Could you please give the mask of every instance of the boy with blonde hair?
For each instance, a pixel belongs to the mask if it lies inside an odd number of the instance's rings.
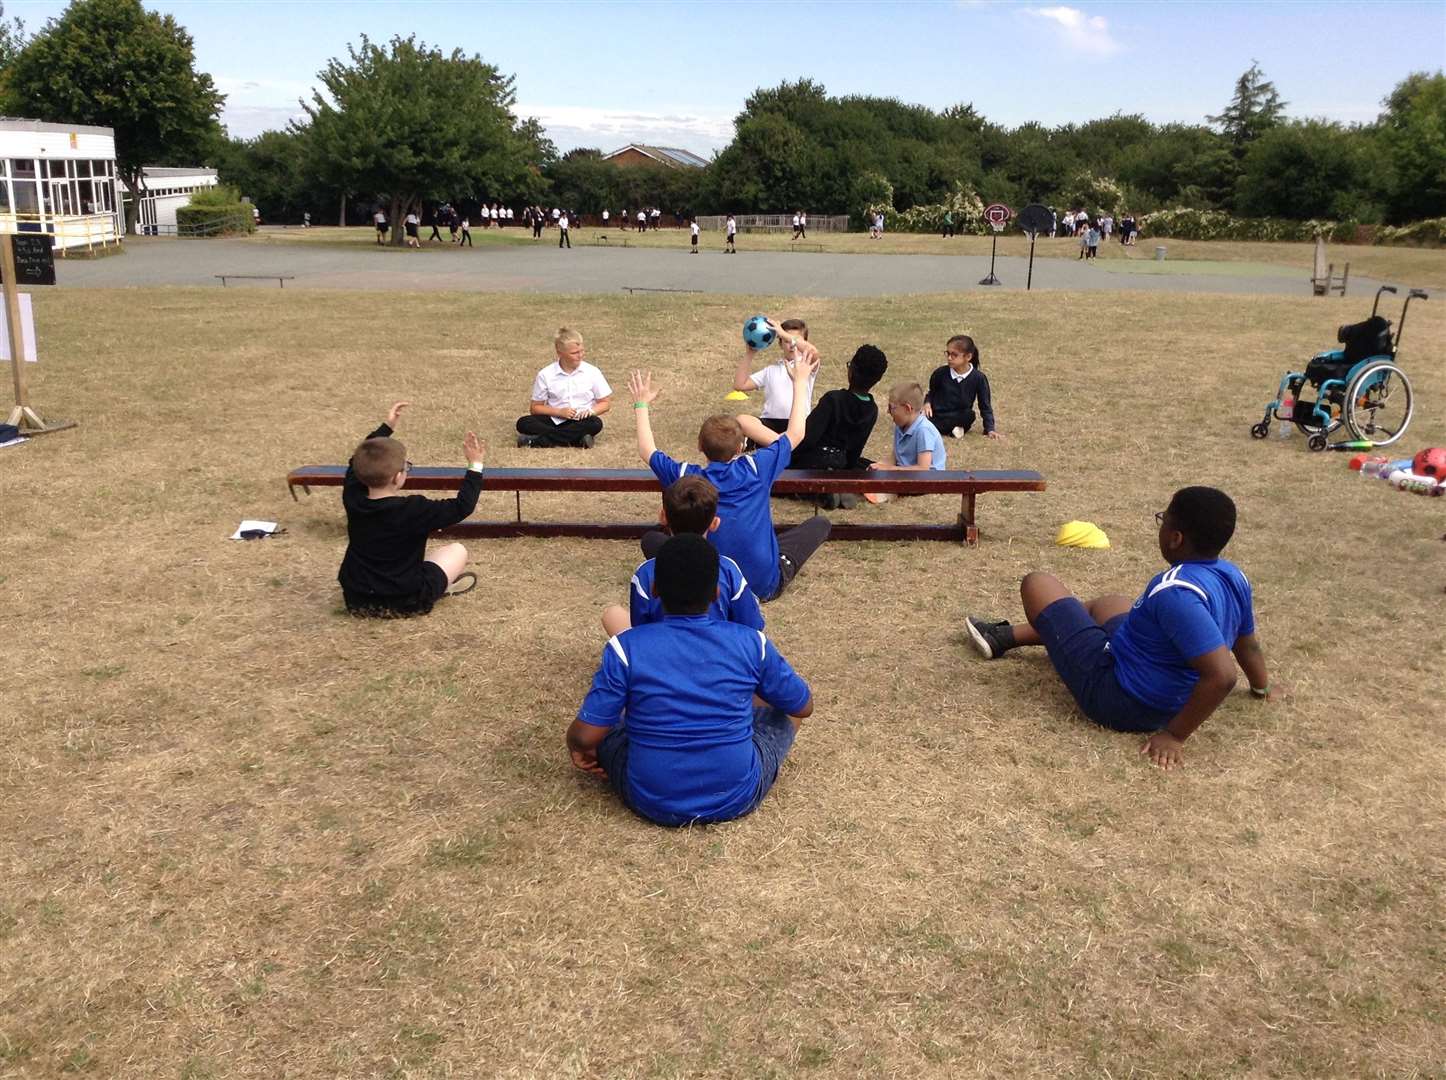
[[[430,533],[465,520],[474,510],[483,482],[485,446],[472,431],[467,433],[462,447],[469,466],[455,499],[441,500],[401,494],[411,467],[403,444],[391,437],[402,411],[411,404],[402,400],[391,407],[386,420],[359,445],[352,456],[344,482],[343,503],[347,516],[348,546],[337,577],[348,609],[354,615],[373,616],[426,614],[464,573],[467,550],[459,543],[448,543],[427,554],[426,545]],[[465,571],[471,582],[461,593],[475,585],[476,575]]]
[[[868,467],[873,470],[886,469],[898,471],[911,471],[946,470],[947,456],[942,436],[923,412],[925,395],[922,387],[917,383],[899,383],[890,390],[888,408],[889,414],[895,425],[893,444],[894,463],[890,465],[875,462]],[[870,503],[879,504],[892,500],[893,496],[888,493],[867,493],[865,497]]]
[[[533,384],[529,414],[517,420],[518,447],[570,446],[590,449],[603,427],[601,416],[609,411],[612,390],[600,370],[585,360],[585,349],[582,336],[578,331],[563,326],[553,338],[557,360],[539,372]]]
[[[797,358],[799,341],[809,343],[809,332],[806,322],[801,319],[788,319],[775,327],[781,354],[778,359],[758,371],[750,373],[756,350],[746,344],[736,367],[733,389],[742,392],[760,388],[764,393],[764,402],[759,418],[765,428],[780,434],[787,429],[793,400],[793,384],[788,371]],[[808,382],[805,403],[805,418],[810,412],[817,372]]]
[[[818,371],[818,351],[806,341],[798,343],[799,357],[788,371],[793,384],[793,401],[786,431],[774,444],[745,457],[743,432],[734,416],[710,416],[701,427],[698,446],[708,460],[706,467],[680,463],[657,449],[648,411],[660,392],[647,372],[635,371],[628,381],[634,404],[639,455],[665,488],[684,475],[703,475],[718,489],[720,525],[709,537],[720,552],[738,562],[762,603],[777,598],[832,530],[829,520],[820,514],[779,536],[773,528],[770,493],[773,481],[789,463],[793,447],[804,438],[808,386]],[[657,530],[643,537],[644,556],[654,557],[668,537]]]

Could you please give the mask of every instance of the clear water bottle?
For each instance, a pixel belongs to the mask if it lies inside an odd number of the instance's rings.
[[[1390,465],[1390,459],[1378,456],[1367,459],[1361,466],[1360,473],[1361,478],[1381,478],[1386,475]]]
[[[1277,406],[1276,415],[1279,425],[1277,435],[1278,439],[1287,439],[1295,432],[1295,425],[1292,420],[1295,402],[1292,396],[1287,392],[1281,398]]]

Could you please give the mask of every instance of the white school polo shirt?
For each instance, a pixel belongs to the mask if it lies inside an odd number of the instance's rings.
[[[750,376],[753,386],[764,391],[764,404],[760,414],[764,419],[788,419],[791,413],[793,396],[793,382],[783,361],[777,361]],[[810,410],[818,371],[809,378],[807,389],[809,406],[805,411],[805,416]]]
[[[600,370],[584,360],[572,373],[565,372],[557,360],[537,373],[530,399],[557,408],[573,409],[591,408],[598,400],[612,396],[612,390]],[[550,418],[554,424],[561,424],[565,418],[554,416]]]

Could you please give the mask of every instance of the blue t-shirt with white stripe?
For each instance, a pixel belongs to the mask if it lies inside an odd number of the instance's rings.
[[[661,451],[655,451],[648,464],[664,489],[683,475],[701,475],[710,481],[718,491],[717,513],[722,523],[708,537],[720,553],[736,560],[760,599],[769,600],[779,589],[779,551],[771,513],[771,485],[778,474],[786,468],[791,458],[792,447],[786,434],[770,446],[725,462],[710,462],[705,466],[679,463]]]
[[[1151,580],[1108,642],[1115,661],[1115,675],[1121,687],[1139,702],[1163,712],[1178,712],[1192,693],[1200,676],[1188,662],[1223,646],[1232,649],[1238,639],[1255,631],[1251,586],[1241,570],[1225,559],[1177,563]]]
[[[765,625],[758,602],[741,570],[734,561],[726,556],[719,556],[719,594],[709,609],[708,614],[721,621],[730,621],[762,631]],[[665,617],[661,600],[653,594],[655,578],[655,560],[649,559],[640,565],[631,580],[629,589],[630,605],[630,622],[633,627],[660,621]]]
[[[628,743],[626,786],[629,804],[641,815],[665,825],[728,820],[745,812],[754,803],[762,768],[753,739],[753,695],[790,714],[806,705],[811,691],[762,632],[705,615],[665,617],[663,621],[634,627],[607,641],[601,663],[576,718],[587,725],[609,728],[625,720]]]

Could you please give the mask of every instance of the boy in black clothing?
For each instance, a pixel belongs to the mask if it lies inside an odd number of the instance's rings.
[[[996,430],[989,384],[982,371],[979,352],[971,336],[955,335],[946,342],[946,365],[938,367],[931,375],[923,413],[944,437],[962,438],[971,428],[976,418],[975,405],[983,422],[984,435],[992,439],[1002,439],[1004,435]]]
[[[877,419],[877,405],[870,392],[886,372],[888,364],[885,354],[875,346],[864,344],[847,364],[848,387],[824,393],[807,417],[804,437],[791,456],[790,467],[800,469],[867,470],[872,462],[862,455]],[[746,436],[762,448],[770,445],[780,437],[755,416],[740,415],[738,422]],[[858,496],[830,494],[822,496],[822,504],[826,509],[851,508],[857,505]]]
[[[337,577],[351,614],[380,616],[426,614],[464,573],[466,550],[460,543],[449,543],[426,555],[428,534],[461,521],[472,513],[482,486],[485,444],[469,431],[462,447],[470,465],[455,499],[433,500],[420,495],[401,495],[410,467],[403,444],[390,437],[407,402],[397,402],[390,408],[386,421],[362,442],[352,456],[344,483],[343,502],[347,514],[348,546]]]

